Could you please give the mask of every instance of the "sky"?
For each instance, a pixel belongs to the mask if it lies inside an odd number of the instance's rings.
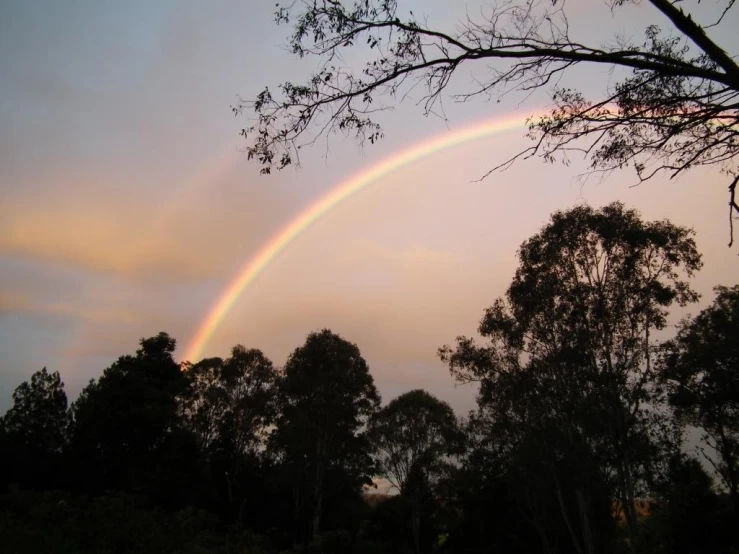
[[[43,367],[60,372],[71,400],[119,356],[136,350],[139,339],[165,330],[177,339],[179,359],[214,303],[242,266],[302,210],[355,174],[412,145],[479,122],[534,112],[545,106],[545,97],[505,97],[502,102],[446,103],[446,120],[423,116],[411,98],[383,117],[385,140],[364,148],[338,137],[302,152],[302,166],[263,177],[246,158],[238,131],[247,124],[229,110],[239,97],[251,98],[265,86],[303,78],[316,68],[316,60],[293,58],[284,47],[287,29],[273,24],[274,1],[83,1],[1,0],[0,7],[0,414],[10,406],[13,388]],[[423,388],[449,402],[460,414],[474,406],[474,388],[456,386],[435,351],[460,335],[474,334],[484,309],[503,294],[515,271],[517,247],[544,225],[552,212],[587,202],[597,207],[617,199],[641,211],[645,219],[663,219],[694,228],[705,265],[693,284],[704,297],[693,313],[710,302],[714,284],[735,284],[739,259],[727,246],[726,178],[713,170],[696,170],[673,182],[660,178],[636,187],[633,172],[617,172],[604,181],[577,179],[586,166],[576,159],[569,167],[528,160],[476,183],[489,168],[529,145],[520,128],[450,148],[390,173],[336,207],[291,243],[240,296],[202,352],[204,356],[225,356],[236,343],[262,350],[279,367],[310,332],[327,327],[359,345],[385,401],[413,388]],[[572,28],[581,37],[597,42],[618,34],[633,36],[658,16],[646,4],[611,13],[597,0],[572,0]],[[479,9],[479,2],[400,0],[401,7],[428,14],[429,22],[446,28]],[[598,92],[609,75],[602,69],[575,74],[581,90]],[[739,52],[739,38],[719,29],[715,36],[730,53]],[[464,71],[452,86],[464,91],[472,76]],[[735,15],[724,28],[737,28]]]

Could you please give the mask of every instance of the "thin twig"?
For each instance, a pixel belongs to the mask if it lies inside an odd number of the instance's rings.
[[[739,181],[739,175],[736,175],[729,187],[730,198],[729,203],[729,214],[730,236],[730,241],[728,246],[732,247],[734,241],[733,222],[733,211],[736,210],[739,214],[739,206],[735,200],[736,188],[737,184]]]

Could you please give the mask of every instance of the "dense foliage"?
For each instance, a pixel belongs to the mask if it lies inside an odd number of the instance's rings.
[[[173,358],[177,342],[165,333],[142,340],[135,354],[121,356],[69,406],[60,375],[43,369],[15,389],[12,406],[0,421],[0,536],[4,550],[20,553],[70,552],[245,553],[431,553],[536,552],[561,554],[736,552],[739,547],[737,485],[739,478],[739,287],[717,287],[714,302],[670,335],[667,323],[671,307],[697,301],[689,281],[702,264],[691,232],[666,221],[644,222],[636,212],[614,203],[599,209],[580,207],[554,214],[548,224],[520,247],[520,265],[505,295],[484,312],[477,339],[464,337],[439,350],[456,381],[478,387],[477,408],[461,420],[447,403],[422,390],[407,391],[383,406],[368,365],[357,346],[328,329],[310,334],[279,369],[258,349],[234,346],[229,357],[177,364]],[[371,483],[381,477],[393,484],[392,494],[378,494]],[[693,427],[704,435],[696,445],[684,439]]]

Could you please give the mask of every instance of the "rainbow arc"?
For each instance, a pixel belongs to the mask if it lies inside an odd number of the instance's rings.
[[[441,151],[483,138],[525,127],[527,116],[516,114],[475,124],[453,131],[445,132],[395,153],[360,171],[341,182],[299,213],[265,243],[242,267],[222,291],[195,332],[186,349],[184,360],[197,361],[211,338],[243,292],[265,269],[268,265],[298,237],[329,212],[376,181],[401,168]]]

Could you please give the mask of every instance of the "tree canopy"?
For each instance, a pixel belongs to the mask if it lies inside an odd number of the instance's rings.
[[[310,515],[307,538],[316,537],[320,530],[326,473],[339,467],[357,484],[368,482],[373,468],[369,455],[364,427],[379,405],[380,399],[368,366],[357,346],[325,328],[308,336],[304,345],[294,350],[286,364],[279,382],[280,408],[275,431],[271,438],[273,450],[292,467],[298,496],[307,493],[308,499],[306,510]]]
[[[498,299],[485,313],[478,332],[490,342],[480,347],[473,339],[458,337],[456,349],[445,347],[439,352],[459,381],[480,381],[478,419],[489,419],[492,432],[506,437],[505,443],[514,453],[532,450],[535,461],[552,456],[549,469],[558,496],[562,496],[559,467],[564,458],[572,468],[585,461],[597,470],[591,475],[583,468],[578,475],[587,481],[574,486],[577,495],[576,512],[580,520],[590,510],[588,492],[605,484],[624,511],[632,543],[637,537],[636,499],[648,488],[659,460],[660,441],[670,436],[657,426],[650,405],[655,381],[653,332],[665,328],[668,307],[674,303],[682,305],[698,300],[687,279],[702,266],[691,231],[663,221],[643,222],[637,213],[616,202],[598,210],[585,206],[555,213],[541,232],[524,242],[519,252],[520,264],[504,299]],[[585,552],[598,551],[587,523],[577,532],[571,531],[572,539]],[[564,510],[564,498],[561,503],[563,517],[575,519]],[[535,465],[532,471],[540,478],[543,470]]]
[[[681,323],[676,337],[663,345],[661,364],[661,378],[669,388],[669,401],[682,421],[701,429],[709,446],[719,456],[715,462],[712,456],[707,458],[716,468],[739,511],[739,342],[739,286],[728,287],[720,286],[715,288],[716,296],[712,304],[692,319],[688,318]]]
[[[173,358],[176,342],[166,333],[140,340],[140,347],[135,354],[122,356],[107,369],[97,381],[91,381],[72,406],[75,421],[72,450],[79,463],[80,476],[92,489],[103,490],[112,486],[130,490],[138,490],[142,487],[156,486],[157,480],[145,484],[141,482],[141,477],[148,474],[140,469],[145,466],[156,466],[156,452],[162,453],[172,430],[176,427],[177,395],[181,392],[184,382],[180,368]]]
[[[377,451],[377,457],[383,472],[383,476],[391,480],[396,487],[402,492],[413,486],[414,473],[426,474],[425,479],[433,478],[434,464],[438,464],[446,456],[451,456],[458,452],[461,444],[456,416],[449,405],[423,390],[417,389],[403,394],[394,399],[374,416],[370,424],[369,435]]]
[[[41,453],[59,453],[64,447],[68,439],[69,421],[67,398],[61,378],[58,372],[49,373],[45,367],[32,375],[30,382],[23,382],[13,393],[13,405],[2,418],[2,425],[5,431],[27,446]]]
[[[266,428],[273,423],[275,408],[275,388],[277,373],[272,363],[259,349],[249,349],[237,344],[232,350],[230,357],[225,360],[218,358],[206,359],[187,368],[185,375],[188,385],[181,401],[184,414],[206,448],[228,449],[238,452],[256,451],[262,446],[266,437]]]
[[[519,265],[504,296],[483,312],[478,338],[462,337],[439,351],[457,383],[475,386],[478,405],[463,419],[447,403],[422,389],[401,391],[383,407],[369,365],[358,346],[330,329],[311,332],[279,368],[259,349],[236,345],[227,357],[178,364],[174,359],[176,340],[164,332],[141,340],[135,353],[121,356],[84,389],[69,409],[60,375],[43,369],[16,388],[11,409],[0,419],[0,523],[4,547],[20,554],[43,552],[242,552],[250,554],[420,554],[510,552],[554,554],[736,552],[737,534],[737,324],[739,320],[739,286],[718,286],[713,304],[682,322],[671,336],[670,311],[698,300],[690,278],[702,267],[692,231],[665,221],[646,221],[635,211],[617,203],[598,208],[580,206],[557,213],[518,249]],[[378,490],[383,477],[397,485],[398,495]],[[688,446],[695,446],[704,459],[692,455]]]
[[[30,382],[24,382],[16,388],[12,396],[13,405],[0,420],[0,450],[4,451],[0,465],[3,475],[0,482],[6,482],[12,474],[24,485],[32,487],[45,487],[60,482],[59,467],[62,455],[69,441],[71,419],[64,385],[58,372],[49,373],[45,367],[32,375]]]
[[[369,436],[376,451],[376,456],[382,476],[390,480],[403,496],[408,498],[411,508],[412,534],[415,551],[420,553],[420,536],[421,506],[424,495],[429,493],[434,481],[442,475],[449,459],[460,453],[463,441],[456,417],[451,407],[425,391],[417,389],[400,395],[379,411],[370,422]]]

